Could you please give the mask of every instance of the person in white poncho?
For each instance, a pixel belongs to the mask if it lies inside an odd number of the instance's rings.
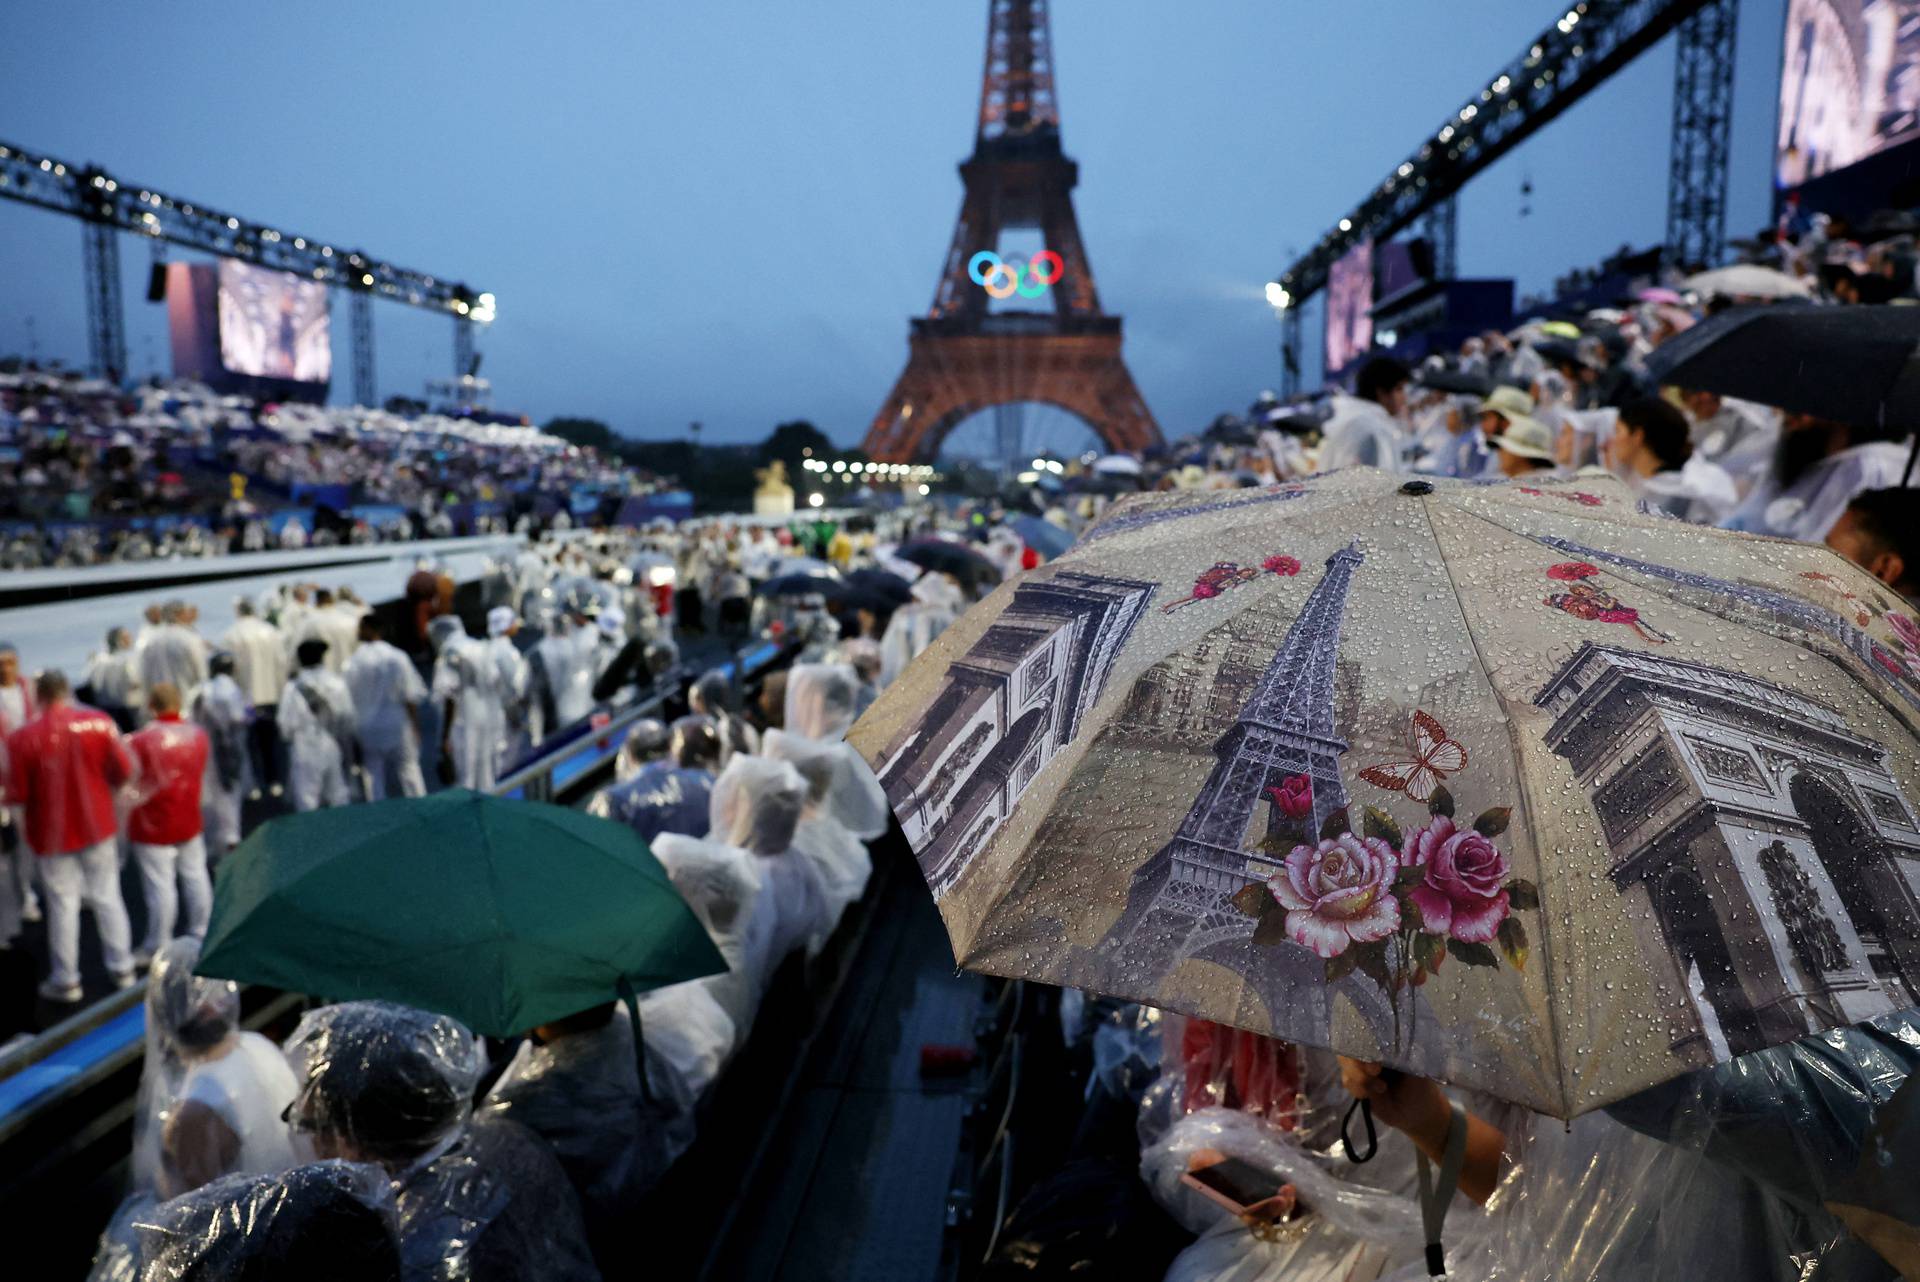
[[[786,956],[811,938],[826,910],[810,864],[790,851],[806,799],[806,785],[791,764],[742,755],[736,756],[714,784],[710,805],[711,830],[706,840],[662,833],[652,850],[707,929],[730,967],[726,974],[691,982],[705,988],[733,1022],[735,1045],[744,1040],[770,979]]]

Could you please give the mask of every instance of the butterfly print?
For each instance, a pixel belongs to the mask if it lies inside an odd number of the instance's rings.
[[[1425,711],[1415,710],[1408,732],[1409,760],[1388,762],[1366,768],[1358,772],[1361,779],[1387,790],[1404,792],[1415,801],[1427,802],[1447,777],[1465,768],[1468,762],[1468,751],[1462,744],[1448,736],[1441,724]]]

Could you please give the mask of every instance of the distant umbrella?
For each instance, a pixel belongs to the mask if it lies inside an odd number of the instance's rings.
[[[1489,394],[1493,389],[1495,382],[1484,374],[1446,368],[1416,371],[1415,380],[1420,386],[1441,392],[1482,396]]]
[[[997,583],[1001,577],[999,570],[990,560],[965,545],[941,539],[921,539],[901,545],[893,554],[898,558],[919,566],[925,570],[950,574],[966,584]]]
[[[1050,560],[1064,554],[1074,541],[1074,537],[1071,533],[1052,523],[1041,518],[1032,516],[1022,516],[1014,519],[1010,524],[1028,546]]]
[[[1093,466],[1095,473],[1139,476],[1143,471],[1140,461],[1130,456],[1121,454],[1111,454],[1098,459]]]
[[[848,588],[869,593],[888,600],[895,606],[905,605],[913,600],[911,581],[884,569],[867,568],[853,571],[845,576],[844,582]]]
[[[824,595],[834,592],[840,585],[840,580],[805,573],[786,573],[770,579],[758,586],[756,593],[765,597]]]
[[[1697,294],[1730,298],[1774,299],[1810,297],[1812,291],[1811,284],[1776,269],[1754,264],[1737,264],[1689,276],[1683,283],[1686,289]]]

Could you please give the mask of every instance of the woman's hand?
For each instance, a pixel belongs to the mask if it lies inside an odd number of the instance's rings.
[[[1342,1084],[1353,1098],[1369,1102],[1376,1118],[1385,1124],[1406,1133],[1425,1148],[1430,1140],[1434,1147],[1443,1147],[1450,1119],[1451,1103],[1437,1084],[1427,1079],[1403,1073],[1389,1073],[1381,1064],[1339,1056]]]
[[[1379,1064],[1339,1056],[1342,1084],[1355,1099],[1368,1102],[1378,1120],[1406,1134],[1434,1162],[1442,1161],[1451,1125],[1452,1104],[1434,1081],[1400,1072],[1389,1073]],[[1496,1187],[1504,1144],[1502,1133],[1482,1119],[1468,1115],[1465,1153],[1459,1177],[1459,1190],[1475,1202],[1484,1203]]]

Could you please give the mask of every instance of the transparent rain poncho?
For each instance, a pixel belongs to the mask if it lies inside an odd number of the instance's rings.
[[[1920,1024],[1909,1011],[1758,1052],[1672,1081],[1567,1124],[1482,1098],[1456,1097],[1504,1134],[1499,1184],[1483,1209],[1456,1196],[1444,1233],[1449,1278],[1471,1282],[1685,1282],[1706,1277],[1781,1282],[1887,1282],[1920,1263],[1920,1199],[1911,1176],[1920,1147],[1920,1110],[1909,1073],[1920,1056]],[[1249,1123],[1209,1108],[1177,1119],[1160,1147],[1219,1148],[1295,1178],[1304,1204],[1324,1211],[1299,1248],[1259,1242],[1224,1216],[1169,1275],[1186,1282],[1317,1277],[1297,1251],[1328,1230],[1386,1250],[1395,1282],[1427,1277],[1417,1240],[1347,1222],[1346,1212],[1364,1204],[1384,1216],[1414,1215],[1414,1204],[1399,1173],[1412,1146],[1401,1134],[1383,1131],[1375,1161],[1346,1173],[1383,1191],[1363,1195],[1352,1184],[1316,1193],[1301,1176],[1297,1158],[1270,1146],[1271,1126],[1246,1141]],[[1314,1086],[1310,1051],[1307,1093],[1313,1104],[1296,1134],[1326,1173],[1341,1174],[1343,1165],[1316,1117],[1328,1088]],[[1156,1190],[1176,1185],[1182,1165],[1150,1148],[1142,1163],[1157,1170]]]
[[[328,1160],[272,1175],[229,1176],[165,1203],[150,1205],[122,1219],[108,1235],[89,1277],[91,1282],[378,1282],[402,1282],[394,1189],[385,1172],[373,1166]]]
[[[483,1114],[508,1118],[529,1128],[551,1147],[580,1197],[591,1237],[596,1241],[633,1210],[638,1197],[654,1186],[694,1139],[694,1093],[665,1055],[651,1046],[646,1047],[646,1087],[642,1089],[631,1020],[618,1008],[601,1028],[566,1035],[542,1044],[526,1038],[482,1105]]]
[[[772,896],[776,909],[770,968],[777,968],[787,955],[801,948],[829,923],[827,904],[812,862],[793,850],[796,832],[807,802],[808,787],[793,765],[758,757],[735,757],[714,783],[710,804],[711,838],[750,852],[760,860],[766,893]]]
[[[296,1130],[309,1136],[317,1155],[378,1162],[394,1177],[398,1194],[401,1246],[407,1276],[444,1282],[498,1282],[529,1277],[577,1282],[598,1277],[586,1247],[577,1199],[553,1155],[526,1128],[500,1118],[468,1123],[473,1092],[487,1064],[474,1035],[450,1018],[387,1002],[352,1002],[322,1008],[305,1015],[286,1045],[301,1091],[288,1114]]]
[[[828,745],[780,730],[770,730],[763,741],[767,758],[792,764],[808,784],[808,802],[794,833],[793,850],[812,863],[827,909],[824,926],[809,946],[816,952],[849,906],[861,897],[872,873],[872,861],[865,844],[832,814],[833,789],[841,774],[840,764],[844,759],[844,745]]]
[[[798,665],[791,670],[787,686],[783,734],[812,741],[806,745],[788,747],[793,759],[804,753],[830,755],[833,778],[817,803],[821,811],[861,840],[871,840],[886,832],[890,813],[885,795],[867,762],[844,739],[858,708],[860,681],[851,666],[837,665]]]
[[[239,1030],[240,999],[237,986],[229,981],[198,978],[192,972],[200,957],[200,941],[182,937],[164,945],[152,963],[146,995],[146,1052],[135,1111],[131,1185],[135,1193],[166,1198],[224,1175],[269,1173],[289,1167],[295,1158],[281,1113],[294,1094],[293,1077],[278,1049],[264,1037]]]

